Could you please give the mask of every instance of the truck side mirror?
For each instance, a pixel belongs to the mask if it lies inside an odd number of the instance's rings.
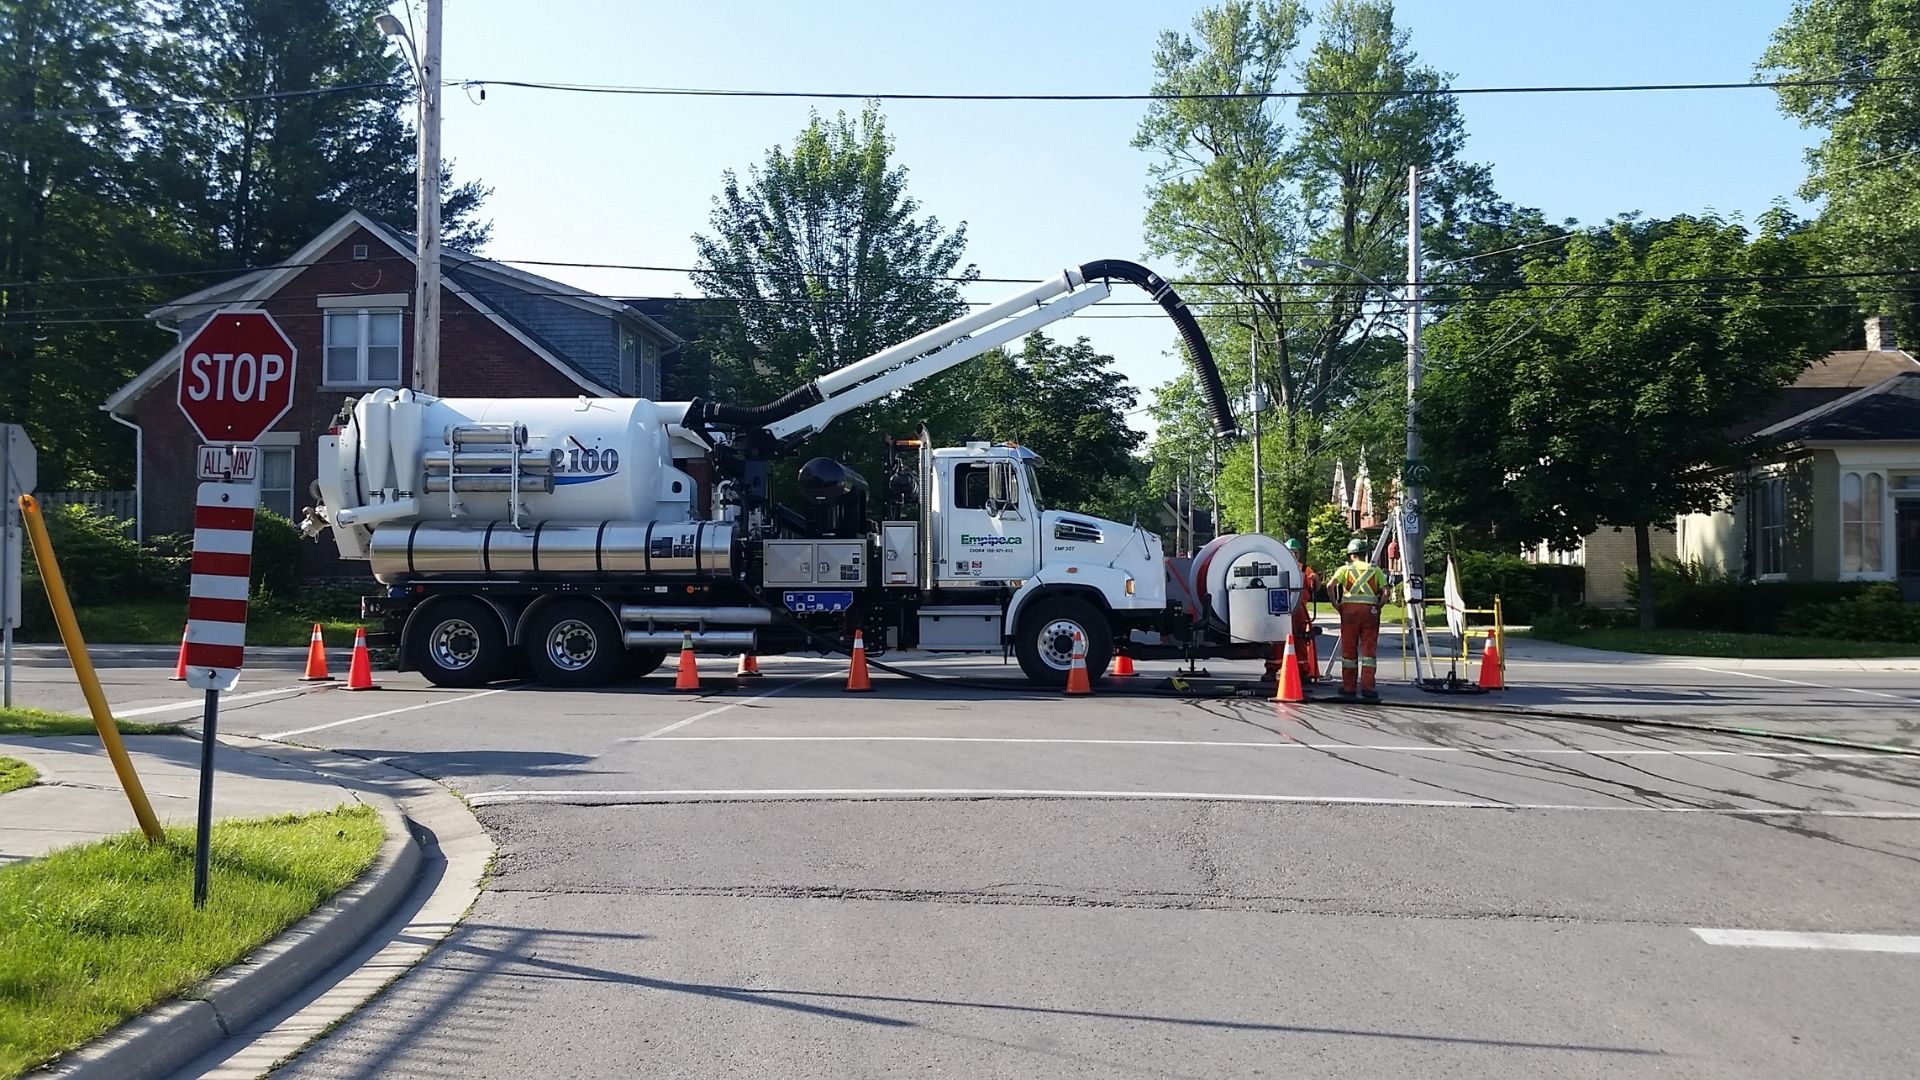
[[[990,512],[997,516],[1000,511],[1019,508],[1019,495],[1017,478],[1010,463],[996,462],[989,467],[989,504]]]

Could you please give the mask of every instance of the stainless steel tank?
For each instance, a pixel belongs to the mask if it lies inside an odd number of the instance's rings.
[[[732,523],[713,521],[654,522],[545,523],[516,531],[503,522],[464,524],[425,522],[374,529],[369,557],[375,578],[386,585],[425,577],[477,577],[559,573],[611,573],[682,578],[730,577],[734,567],[734,528]]]

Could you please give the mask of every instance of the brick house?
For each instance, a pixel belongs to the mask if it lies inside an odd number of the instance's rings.
[[[410,378],[415,259],[412,237],[351,211],[278,266],[250,272],[163,305],[148,316],[186,340],[219,307],[262,309],[273,315],[298,352],[294,406],[260,441],[262,506],[292,518],[310,501],[307,492],[316,475],[315,440],[326,432],[344,399],[381,386],[406,386]],[[685,343],[636,307],[450,249],[443,254],[440,394],[450,397],[660,396],[663,364]],[[181,347],[177,343],[100,406],[136,431],[136,535],[146,537],[190,530],[198,439],[175,403]],[[309,573],[328,574],[337,560],[331,545],[315,545],[307,555]]]

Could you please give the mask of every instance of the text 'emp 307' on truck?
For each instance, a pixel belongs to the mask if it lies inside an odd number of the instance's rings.
[[[1034,683],[1063,684],[1078,638],[1093,678],[1104,671],[1118,641],[1135,657],[1270,657],[1286,636],[1303,580],[1297,559],[1277,540],[1260,534],[1222,535],[1189,558],[1165,558],[1161,538],[1142,527],[1046,508],[1027,448],[978,442],[936,449],[924,438],[889,441],[889,474],[877,501],[861,476],[826,457],[804,462],[797,479],[805,502],[798,510],[769,500],[768,467],[835,418],[1107,298],[1112,280],[1144,287],[1176,323],[1220,435],[1237,431],[1208,346],[1192,316],[1166,281],[1133,262],[1096,261],[817,379],[763,406],[619,399],[442,399],[384,388],[349,402],[319,446],[318,502],[303,522],[310,537],[330,528],[343,558],[367,561],[386,592],[363,600],[364,613],[384,622],[375,644],[398,645],[401,665],[442,686],[472,686],[530,671],[548,685],[585,686],[655,669],[687,634],[699,652],[772,654],[845,650],[858,628],[871,647],[1002,654],[1010,647]],[[700,461],[714,479],[711,508],[703,507],[689,466]]]

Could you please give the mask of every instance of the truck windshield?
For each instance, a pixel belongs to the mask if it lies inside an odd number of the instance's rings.
[[[1021,465],[1022,481],[1034,510],[1040,510],[1045,509],[1044,499],[1037,478],[1036,470],[1029,464]]]

